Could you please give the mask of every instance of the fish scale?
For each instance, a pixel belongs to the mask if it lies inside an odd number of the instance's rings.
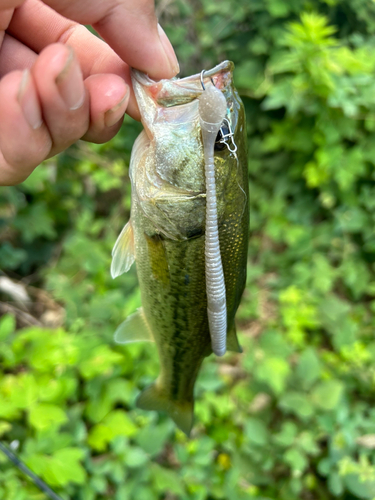
[[[138,71],[132,71],[133,86],[145,129],[134,145],[130,168],[132,187],[131,219],[117,241],[113,253],[112,272],[113,277],[127,270],[135,258],[143,308],[123,323],[116,332],[116,340],[123,343],[141,340],[153,340],[156,344],[160,362],[160,373],[155,383],[144,390],[137,399],[137,405],[142,409],[165,411],[185,433],[189,434],[193,423],[194,385],[204,358],[212,353],[207,311],[205,272],[205,191],[204,186],[205,166],[197,103],[197,99],[202,92],[199,75],[183,79],[162,80],[156,83]],[[240,352],[235,330],[234,319],[245,284],[249,224],[247,159],[244,109],[232,82],[233,63],[226,61],[205,74],[216,81],[227,102],[228,115],[234,134],[238,154],[233,154],[226,147],[217,149],[214,160],[220,249],[225,281],[227,310],[227,348]]]

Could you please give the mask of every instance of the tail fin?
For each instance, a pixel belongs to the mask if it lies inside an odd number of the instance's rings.
[[[194,415],[193,408],[194,404],[193,401],[172,401],[154,384],[148,387],[138,396],[136,404],[138,408],[146,410],[153,410],[166,412],[174,421],[179,428],[189,437],[192,428]]]

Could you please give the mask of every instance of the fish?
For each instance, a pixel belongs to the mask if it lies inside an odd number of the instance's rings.
[[[136,404],[140,409],[166,412],[183,432],[190,436],[194,418],[194,385],[204,358],[215,352],[222,356],[226,350],[242,352],[236,333],[235,317],[245,285],[249,231],[249,203],[246,128],[244,106],[233,83],[233,62],[225,61],[210,70],[188,77],[154,81],[141,71],[131,69],[132,84],[140,112],[143,129],[133,145],[129,169],[132,190],[130,219],[118,237],[112,252],[111,274],[114,278],[128,271],[135,261],[140,289],[142,307],[124,321],[115,332],[115,342],[122,343],[145,341],[155,342],[160,362],[160,372],[155,382],[144,389],[137,398]],[[215,204],[216,246],[219,251],[218,273],[223,282],[219,292],[224,295],[221,307],[222,332],[217,332],[210,319],[210,302],[211,292],[207,267],[210,262],[210,250],[206,248],[208,239],[209,200]],[[208,148],[204,140],[204,121],[202,117],[202,97],[210,94],[225,103],[216,129],[211,127],[212,157],[214,196],[209,195],[206,167]],[[219,348],[215,347],[215,335],[221,335]],[[216,114],[216,104],[212,108]]]

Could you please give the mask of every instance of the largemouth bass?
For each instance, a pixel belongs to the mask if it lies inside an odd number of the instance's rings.
[[[234,319],[245,285],[249,221],[248,198],[248,179],[245,118],[243,105],[232,81],[233,63],[226,61],[204,74],[156,82],[136,70],[132,70],[132,82],[144,129],[134,144],[130,165],[130,176],[132,188],[131,218],[122,231],[114,247],[111,271],[113,278],[126,272],[135,260],[141,293],[142,308],[128,318],[115,332],[115,341],[123,343],[145,340],[155,341],[160,359],[160,373],[155,383],[144,390],[137,399],[137,406],[143,409],[165,411],[185,433],[189,434],[193,423],[194,385],[203,359],[214,351],[221,356],[227,349],[241,352],[236,333]],[[216,263],[210,276],[208,269],[212,259],[217,259],[207,247],[209,211],[215,215],[210,207],[213,203],[216,213],[211,232],[216,238],[223,275],[223,284],[219,291],[224,294],[224,344],[214,348],[215,325],[209,320],[211,295],[218,287],[210,278],[219,274]],[[202,96],[211,85],[224,101],[223,115],[213,150],[212,165],[214,189],[209,195],[207,167],[211,157],[204,142],[206,122],[202,118]],[[209,130],[216,135],[216,130],[208,124]],[[215,100],[211,110],[216,113]],[[214,304],[211,309],[218,310],[218,306]]]

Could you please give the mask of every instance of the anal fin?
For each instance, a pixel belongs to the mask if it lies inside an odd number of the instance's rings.
[[[227,335],[227,350],[232,351],[238,353],[242,353],[243,351],[238,341],[235,324],[234,325],[234,321],[232,325],[228,330]]]
[[[136,312],[129,316],[116,330],[114,335],[114,339],[116,343],[124,344],[142,341],[154,341],[151,330],[148,325],[142,308],[139,308]]]
[[[156,382],[143,391],[138,397],[136,403],[137,407],[144,410],[153,410],[166,412],[169,416],[184,433],[189,437],[193,424],[194,413],[193,408],[194,404],[193,401],[173,401],[163,394],[163,391],[157,387]]]
[[[134,237],[133,228],[130,219],[121,232],[114,246],[112,253],[111,274],[112,278],[115,278],[128,271],[133,263],[135,259],[134,242]]]

